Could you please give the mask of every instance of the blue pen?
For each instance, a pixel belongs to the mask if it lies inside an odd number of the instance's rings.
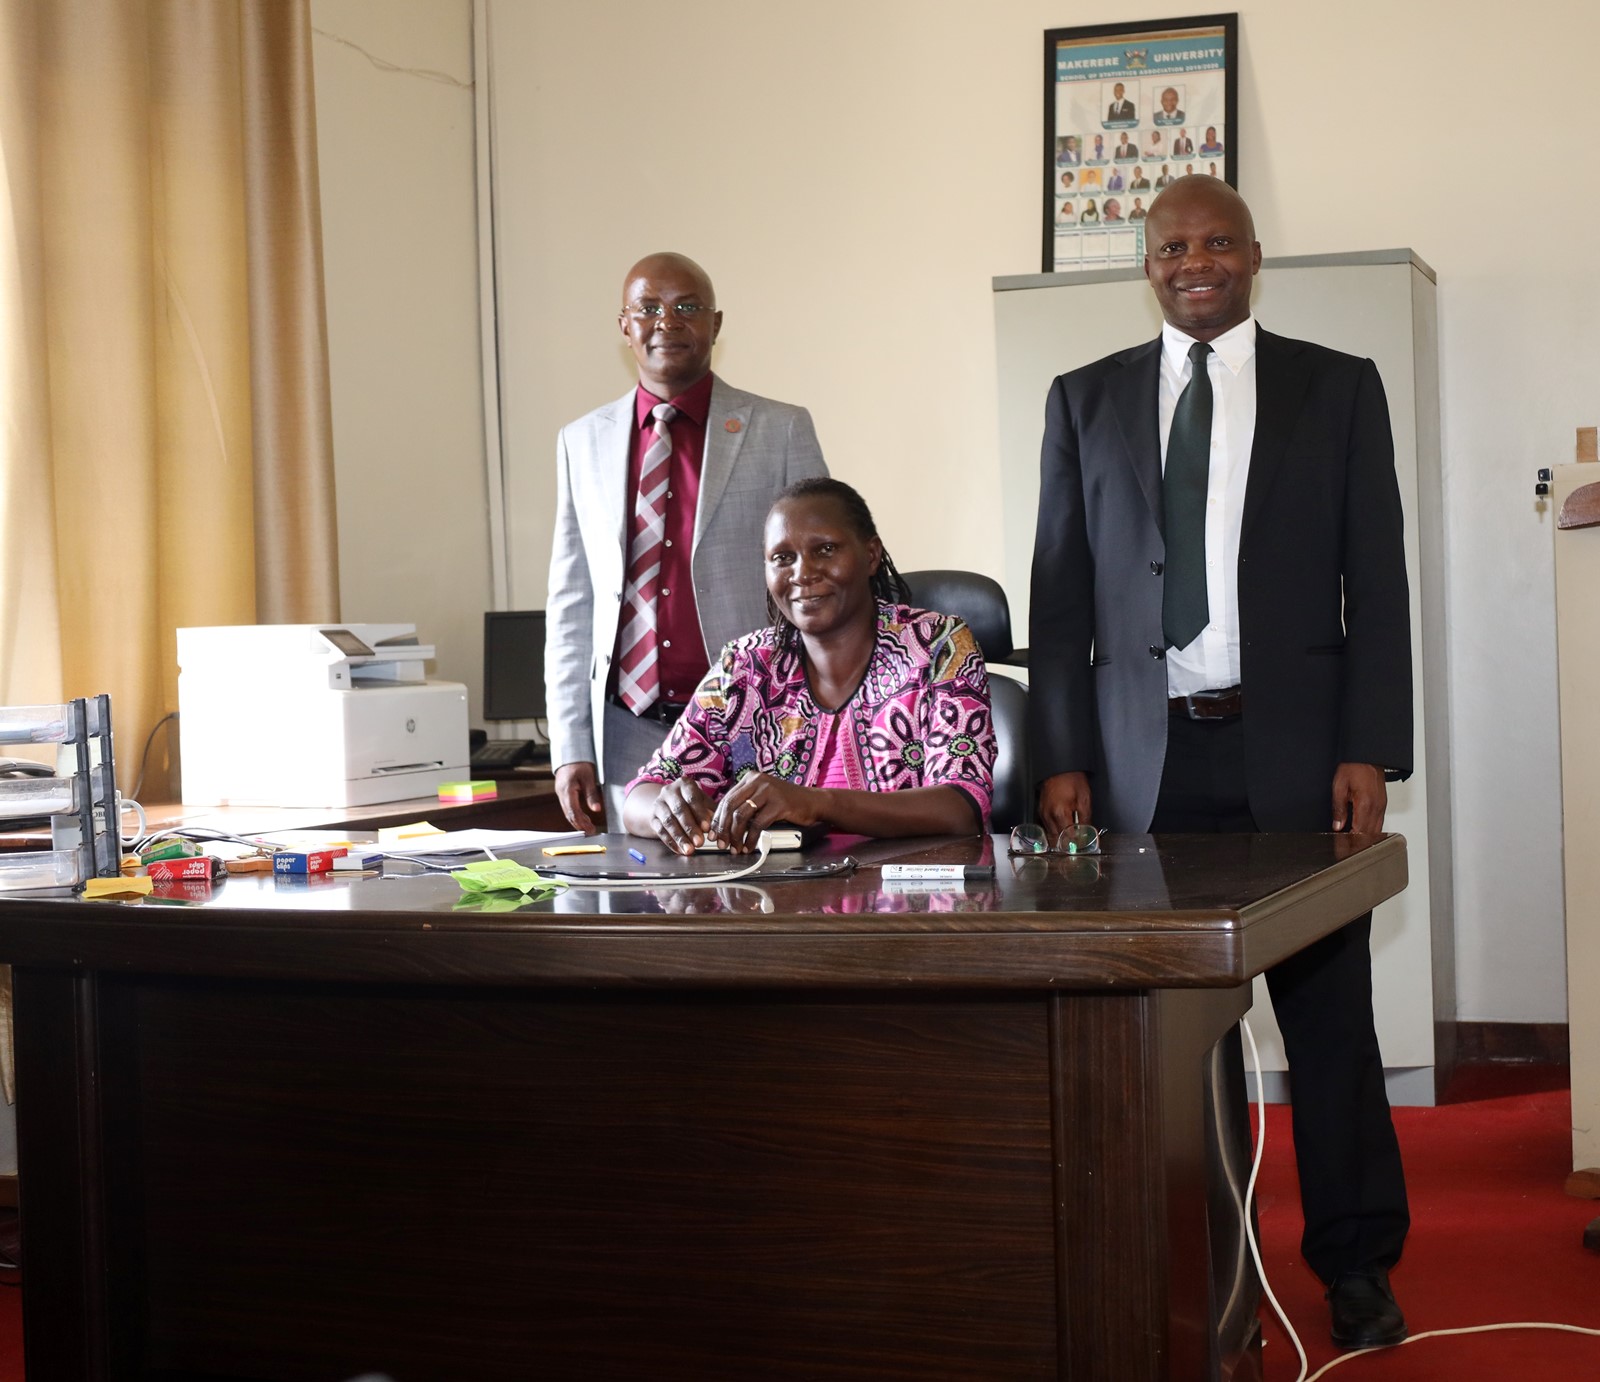
[[[646,862],[646,856],[641,850],[631,847],[627,851],[630,858],[636,862],[642,864]]]

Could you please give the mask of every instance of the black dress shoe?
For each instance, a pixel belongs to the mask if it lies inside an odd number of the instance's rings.
[[[1341,1349],[1361,1349],[1393,1346],[1401,1343],[1409,1336],[1405,1320],[1389,1286],[1386,1272],[1379,1269],[1360,1269],[1339,1274],[1325,1293],[1330,1305],[1332,1342]]]

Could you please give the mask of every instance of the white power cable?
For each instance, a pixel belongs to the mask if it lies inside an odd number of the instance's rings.
[[[1385,1352],[1429,1339],[1523,1329],[1557,1331],[1600,1338],[1600,1329],[1550,1322],[1510,1322],[1432,1330],[1412,1335],[1397,1345],[1351,1351],[1337,1356],[1308,1377],[1309,1364],[1304,1349],[1285,1312],[1268,1284],[1254,1232],[1250,1207],[1254,1202],[1255,1187],[1264,1149],[1266,1121],[1266,1101],[1257,1045],[1247,1019],[1241,1019],[1241,1027],[1248,1045],[1258,1093],[1258,1126],[1255,1152],[1245,1200],[1244,1226],[1251,1253],[1265,1294],[1282,1324],[1300,1359],[1300,1370],[1295,1382],[1317,1382],[1333,1369],[1367,1353]]]
[[[1382,1349],[1366,1349],[1344,1354],[1331,1360],[1305,1381],[1316,1382],[1334,1368],[1366,1353],[1386,1352],[1425,1340],[1445,1337],[1524,1329],[1564,1332],[1600,1337],[1600,1329],[1548,1322],[1508,1322],[1485,1325],[1433,1330],[1410,1336],[1400,1344]]]
[[[1219,1313],[1219,1321],[1229,1320],[1246,1286],[1247,1235],[1242,1235],[1235,1247],[1232,1275],[1228,1296]],[[1216,1132],[1220,1162],[1231,1201],[1243,1223],[1248,1216],[1244,1189],[1239,1185],[1232,1160],[1224,1144],[1227,1130],[1222,1126],[1219,1118]],[[1220,1046],[1213,1047],[1209,1057],[1212,1110],[1226,1110],[1227,1104],[1223,1083],[1223,1052]]]
[[[1265,1295],[1283,1326],[1299,1358],[1300,1369],[1295,1382],[1306,1382],[1309,1364],[1304,1348],[1287,1315],[1271,1289],[1261,1258],[1250,1211],[1254,1202],[1255,1188],[1263,1156],[1266,1126],[1266,1101],[1258,1049],[1247,1018],[1242,1018],[1240,1024],[1250,1051],[1251,1063],[1256,1080],[1258,1101],[1258,1125],[1255,1150],[1245,1197],[1244,1227],[1251,1254]]]

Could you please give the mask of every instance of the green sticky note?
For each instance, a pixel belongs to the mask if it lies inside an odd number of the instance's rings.
[[[509,892],[466,894],[452,905],[452,911],[470,911],[484,913],[505,913],[529,906],[536,898]]]
[[[504,891],[514,891],[538,900],[553,895],[560,886],[540,877],[533,869],[510,860],[481,860],[467,865],[451,874],[466,895],[474,895]]]

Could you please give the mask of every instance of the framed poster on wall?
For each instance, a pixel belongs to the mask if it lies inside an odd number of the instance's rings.
[[[1237,187],[1236,162],[1237,13],[1167,20],[1052,29],[1044,33],[1044,187],[1042,272],[1138,267],[1144,252],[1144,220],[1155,194],[1180,176],[1216,176]]]

